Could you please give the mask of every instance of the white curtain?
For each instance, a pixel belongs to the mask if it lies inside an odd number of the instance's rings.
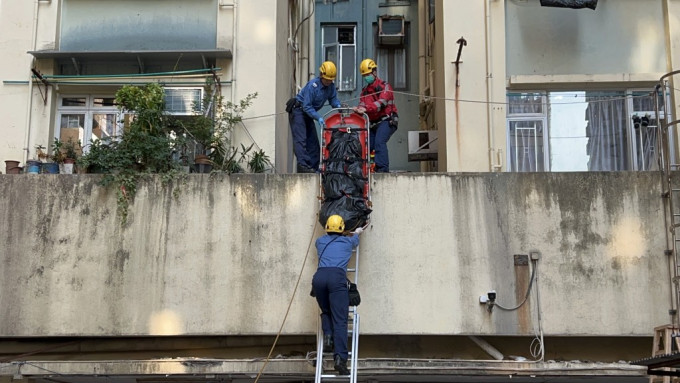
[[[628,146],[628,138],[626,108],[626,101],[622,93],[619,97],[592,95],[586,94],[588,105],[586,109],[586,134],[588,138],[586,150],[589,156],[588,165],[588,171],[617,171],[630,169],[630,164]]]

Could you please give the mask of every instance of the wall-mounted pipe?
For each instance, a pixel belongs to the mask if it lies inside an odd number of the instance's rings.
[[[492,88],[493,72],[492,68],[493,62],[493,48],[492,43],[490,2],[496,0],[484,0],[484,16],[485,38],[485,46],[486,84],[486,106],[487,122],[488,156],[490,171],[499,171],[503,168],[499,160],[497,164],[494,132],[492,107],[491,103],[493,94]]]
[[[28,161],[29,153],[29,145],[31,133],[32,117],[33,86],[33,75],[30,69],[33,69],[35,62],[35,58],[32,58],[30,65],[29,72],[28,97],[26,117],[26,128],[23,151],[25,151],[24,162]],[[40,0],[35,0],[33,20],[33,28],[31,40],[31,50],[35,52],[37,45],[38,17]]]

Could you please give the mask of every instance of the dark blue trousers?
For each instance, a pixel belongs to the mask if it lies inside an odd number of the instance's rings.
[[[390,138],[397,129],[386,120],[385,120],[377,124],[377,127],[370,129],[370,151],[375,150],[375,172],[389,172],[389,160],[387,143]]]
[[[312,284],[318,304],[322,311],[321,316],[322,327],[324,335],[333,335],[334,345],[334,355],[339,355],[343,360],[348,360],[348,329],[349,301],[346,274],[345,270],[341,268],[331,267],[319,268],[313,277]]]
[[[314,120],[310,117],[299,107],[295,107],[289,115],[289,122],[293,139],[293,149],[299,165],[308,167],[316,171],[319,167],[320,153],[320,145]]]

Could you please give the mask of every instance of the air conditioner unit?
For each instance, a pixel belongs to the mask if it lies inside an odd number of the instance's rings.
[[[378,45],[399,46],[404,45],[405,41],[405,21],[403,16],[380,16],[378,24]]]
[[[434,130],[428,131],[408,131],[408,161],[423,161],[438,160],[438,131]]]

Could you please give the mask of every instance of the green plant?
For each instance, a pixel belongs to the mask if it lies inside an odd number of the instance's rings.
[[[62,148],[63,144],[59,139],[55,137],[53,142],[51,146],[52,153],[51,158],[53,162],[57,163],[62,164],[66,158],[64,153],[62,152]]]
[[[51,146],[52,153],[51,158],[53,162],[61,164],[65,162],[66,159],[71,159],[76,160],[78,157],[78,152],[81,151],[81,146],[80,139],[77,143],[71,138],[65,142],[55,137],[53,142]]]
[[[181,143],[173,129],[172,120],[164,112],[163,88],[158,84],[152,83],[142,87],[124,86],[116,94],[116,102],[121,112],[135,115],[129,125],[120,136],[94,140],[89,144],[88,152],[77,160],[78,166],[85,166],[91,172],[105,174],[100,183],[104,186],[113,186],[116,190],[118,211],[123,225],[127,222],[129,207],[135,197],[138,182],[149,174],[162,174],[163,184],[167,184],[172,180],[183,176],[179,170],[180,164],[177,160],[177,151]]]
[[[248,162],[248,167],[251,172],[256,173],[263,173],[272,166],[269,156],[265,154],[264,150],[261,149],[251,154],[250,158]]]
[[[213,167],[213,171],[232,173],[239,173],[244,171],[244,161],[253,145],[247,148],[243,145],[239,148],[232,145],[231,134],[238,123],[242,123],[242,114],[251,106],[258,93],[249,94],[243,99],[237,102],[225,101],[223,97],[211,92],[212,84],[208,82],[206,94],[213,94],[205,98],[201,104],[194,108],[200,114],[187,120],[179,123],[188,137],[194,140],[200,147],[200,153],[209,156]]]
[[[65,158],[70,159],[77,160],[79,156],[82,151],[82,147],[80,139],[76,143],[71,137],[67,142],[63,143],[62,151],[65,155]]]
[[[36,144],[38,145],[35,145],[36,153],[36,159],[42,162],[43,162],[49,158],[49,155],[45,152],[46,148],[46,147],[40,144]]]

